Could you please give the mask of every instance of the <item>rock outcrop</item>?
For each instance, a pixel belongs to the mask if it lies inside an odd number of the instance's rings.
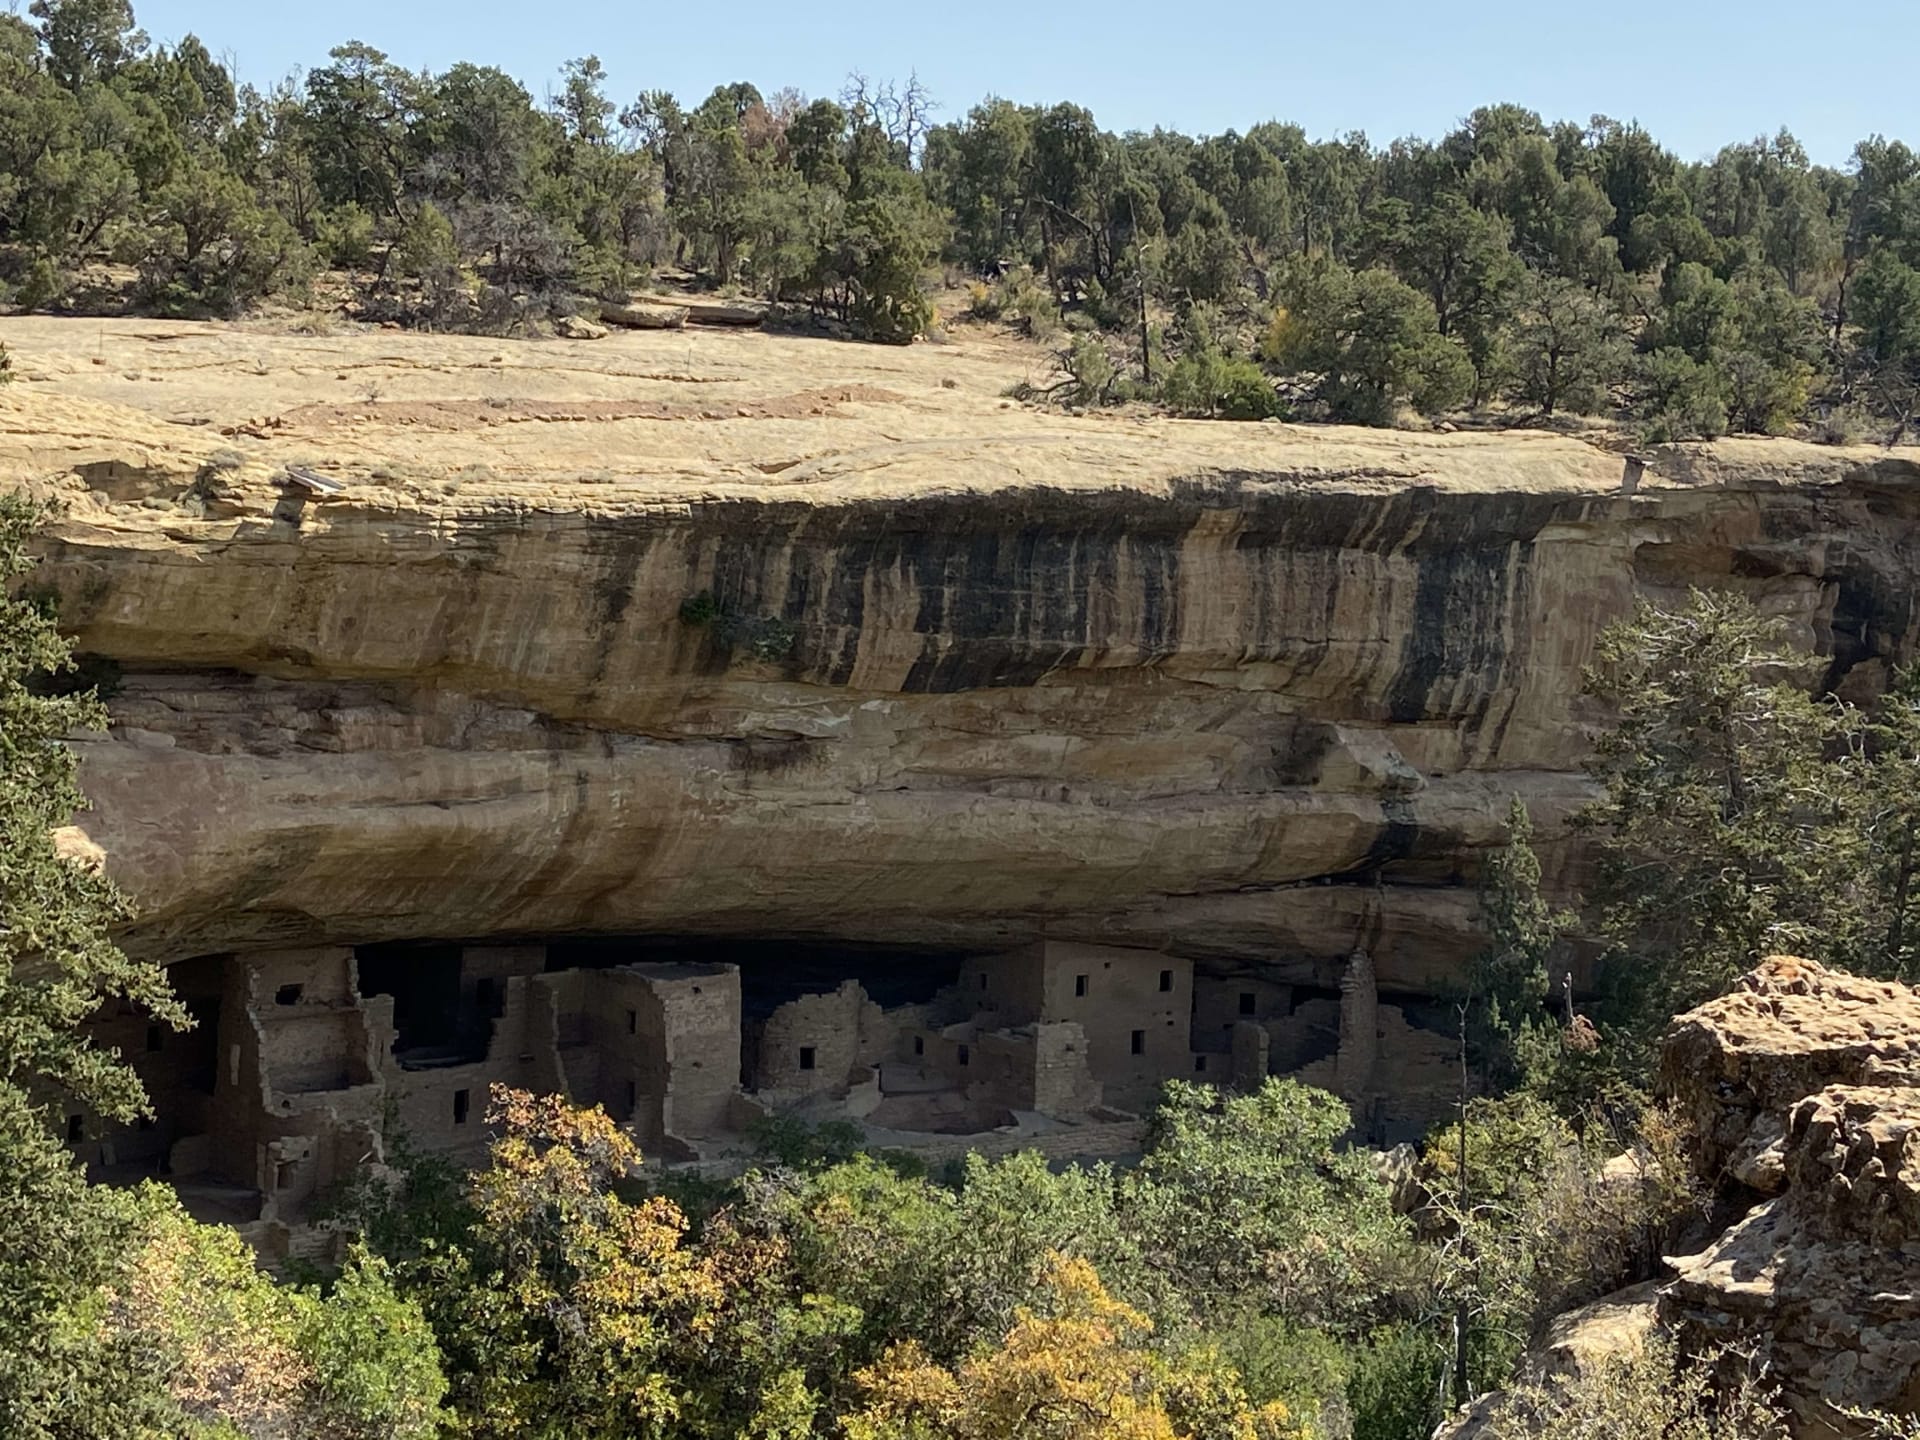
[[[1729,1182],[1766,1194],[1778,1194],[1786,1185],[1787,1122],[1799,1101],[1830,1086],[1909,1087],[1920,1085],[1920,994],[1905,986],[1853,977],[1795,957],[1775,956],[1741,979],[1728,995],[1677,1018],[1662,1043],[1660,1089],[1683,1108],[1695,1139],[1695,1162],[1701,1174],[1723,1185]]]
[[[1730,1347],[1752,1352],[1792,1406],[1803,1436],[1850,1435],[1842,1417],[1848,1409],[1920,1410],[1920,991],[1843,976],[1802,960],[1776,956],[1741,981],[1733,993],[1678,1018],[1663,1051],[1663,1083],[1702,1131],[1702,1160],[1741,1182],[1774,1193],[1699,1253],[1671,1261],[1677,1277],[1660,1292],[1660,1321],[1692,1351]]]
[[[998,398],[1030,356],[987,339],[895,351],[725,331],[623,332],[584,346],[371,333],[294,338],[211,326],[0,321],[21,380],[0,393],[0,476],[66,500],[40,572],[96,673],[112,677],[115,731],[85,744],[86,828],[140,908],[129,944],[168,957],[254,946],[602,933],[816,937],[967,949],[1053,936],[1262,963],[1275,981],[1333,990],[1356,947],[1371,953],[1383,993],[1432,993],[1474,953],[1472,872],[1517,791],[1541,821],[1549,870],[1566,874],[1555,822],[1585,794],[1578,767],[1599,717],[1579,695],[1595,634],[1634,600],[1707,584],[1738,586],[1783,618],[1836,681],[1871,689],[1920,634],[1907,602],[1920,569],[1920,466],[1905,455],[1756,441],[1672,451],[1627,495],[1621,455],[1575,437],[1384,432],[1043,413]],[[318,496],[284,483],[286,465],[314,468],[345,488]]]

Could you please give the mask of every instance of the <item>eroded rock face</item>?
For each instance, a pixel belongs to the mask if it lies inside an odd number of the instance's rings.
[[[1743,980],[1735,991],[1676,1020],[1663,1055],[1663,1082],[1703,1128],[1706,1160],[1718,1158],[1749,1184],[1763,1179],[1775,1193],[1698,1254],[1671,1261],[1677,1277],[1661,1291],[1660,1319],[1688,1348],[1749,1347],[1784,1391],[1805,1436],[1841,1435],[1846,1409],[1920,1410],[1920,991],[1837,974],[1805,961],[1776,956]]]
[[[1780,615],[1840,680],[1866,685],[1915,648],[1920,468],[1908,457],[1749,441],[1673,453],[1628,497],[1619,455],[1570,437],[1376,432],[1048,414],[1003,405],[1008,359],[980,341],[894,352],[752,336],[630,331],[563,348],[384,334],[296,339],[181,325],[92,327],[71,354],[55,321],[6,329],[23,380],[0,395],[0,478],[29,480],[70,502],[42,568],[82,649],[118,668],[114,733],[85,745],[86,828],[140,908],[130,944],[166,957],[262,945],[620,933],[824,936],[915,945],[998,946],[1048,935],[1265,964],[1276,981],[1333,988],[1356,947],[1372,954],[1383,992],[1434,992],[1476,950],[1472,873],[1517,791],[1535,808],[1553,873],[1573,863],[1551,837],[1584,792],[1578,768],[1599,717],[1578,696],[1595,635],[1640,595],[1679,597],[1689,585],[1734,585]],[[347,488],[319,498],[280,481],[282,465],[321,466]]]
[[[1662,1043],[1660,1087],[1685,1110],[1696,1139],[1695,1159],[1702,1174],[1771,1195],[1787,1185],[1787,1123],[1799,1101],[1830,1086],[1905,1087],[1920,1085],[1920,995],[1907,986],[1857,978],[1796,957],[1775,956],[1739,980],[1729,994],[1676,1019]]]

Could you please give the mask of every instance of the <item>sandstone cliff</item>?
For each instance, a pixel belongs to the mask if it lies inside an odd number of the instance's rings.
[[[643,333],[547,346],[369,332],[308,338],[205,325],[0,321],[21,381],[0,391],[0,477],[65,499],[43,570],[81,647],[116,676],[113,734],[86,743],[87,829],[140,907],[130,943],[170,957],[240,945],[607,932],[797,935],[978,947],[1051,934],[1274,962],[1276,978],[1330,986],[1356,944],[1373,952],[1383,989],[1426,990],[1474,949],[1470,871],[1517,790],[1549,829],[1582,793],[1577,767],[1597,717],[1577,693],[1595,633],[1638,595],[1733,584],[1784,616],[1840,682],[1866,687],[1915,648],[1920,464],[1904,454],[1752,441],[1675,451],[1629,496],[1619,453],[1580,439],[1539,434],[1437,435],[1041,414],[998,398],[1028,357],[995,340],[891,351],[758,335]],[[332,497],[286,483],[285,466],[311,467],[345,485]]]

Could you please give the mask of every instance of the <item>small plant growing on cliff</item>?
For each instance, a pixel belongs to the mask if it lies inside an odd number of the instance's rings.
[[[773,663],[786,659],[792,652],[797,636],[795,626],[779,617],[768,616],[737,621],[727,627],[727,638],[753,658],[764,663]]]
[[[12,358],[4,342],[0,342],[0,384],[10,383],[14,379]]]
[[[722,607],[711,591],[704,590],[684,599],[679,608],[679,617],[684,624],[695,627],[709,626],[722,616]]]
[[[774,663],[787,658],[792,652],[799,633],[791,623],[778,616],[749,617],[730,613],[711,592],[704,590],[683,600],[679,608],[679,619],[691,628],[709,628],[717,641],[764,663]]]

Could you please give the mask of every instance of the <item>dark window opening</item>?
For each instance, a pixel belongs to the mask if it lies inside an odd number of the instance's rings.
[[[631,1079],[625,1082],[625,1107],[630,1117],[637,1106],[638,1092],[636,1082]]]
[[[629,1035],[637,1034],[637,1011],[629,1008],[626,1012],[626,1030]]]
[[[1203,1054],[1197,1054],[1194,1058],[1194,1069],[1195,1073],[1204,1073],[1206,1069],[1206,1056]]]
[[[475,1007],[481,1014],[490,1018],[497,1016],[499,1008],[496,999],[496,981],[490,977],[481,977],[475,981]]]
[[[304,985],[295,983],[281,986],[275,992],[275,1004],[283,1006],[291,1006],[299,1003],[303,995]]]
[[[962,1044],[958,1048],[958,1063],[962,1066],[968,1066],[970,1061],[970,1051],[967,1045]]]
[[[1164,992],[1170,992],[1173,988],[1173,972],[1169,970],[1161,970],[1159,974],[1159,991]]]
[[[470,1107],[470,1091],[466,1089],[459,1089],[453,1093],[453,1124],[462,1125],[468,1122]]]
[[[78,1144],[84,1139],[84,1117],[77,1114],[68,1116],[66,1129],[67,1143],[72,1144]]]
[[[1081,974],[1075,976],[1075,997],[1084,997],[1088,992],[1088,975]]]
[[[980,974],[980,983],[979,988],[984,991],[988,988],[989,979],[986,973]]]
[[[1256,1014],[1257,1008],[1257,995],[1252,992],[1240,992],[1238,999],[1239,1014],[1243,1016],[1252,1016]]]
[[[1145,1030],[1132,1030],[1131,1035],[1131,1054],[1140,1055],[1144,1053],[1145,1043]]]
[[[920,1036],[915,1036],[913,1040],[913,1053],[918,1056],[924,1055],[924,1038]]]
[[[799,1050],[799,1068],[803,1071],[811,1071],[815,1069],[816,1059],[816,1048],[811,1046],[801,1046]]]
[[[364,996],[389,995],[393,996],[394,1053],[403,1068],[413,1070],[484,1060],[494,1020],[477,977],[465,977],[462,968],[462,948],[456,944],[399,942],[357,948],[360,993]],[[494,996],[502,995],[505,989],[495,982]]]
[[[150,1052],[157,1052],[162,1049],[163,1041],[162,1027],[157,1024],[150,1024],[147,1029],[146,1036],[146,1049]]]

